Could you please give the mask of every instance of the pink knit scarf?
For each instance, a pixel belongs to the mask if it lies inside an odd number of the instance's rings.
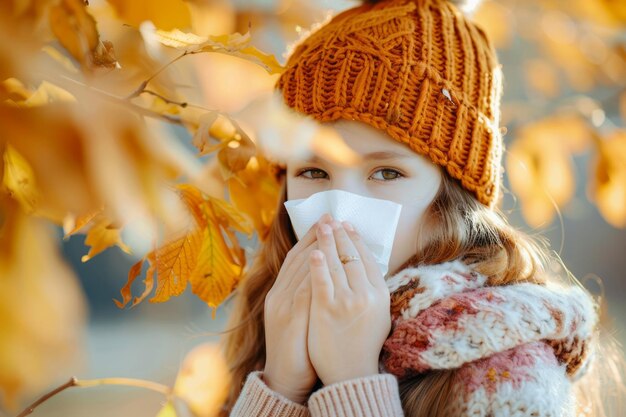
[[[504,382],[516,388],[538,377],[536,370],[559,372],[571,382],[583,375],[590,362],[598,316],[596,303],[585,290],[577,286],[564,286],[553,284],[520,283],[500,286],[486,286],[487,278],[459,259],[439,264],[412,267],[401,270],[387,280],[391,295],[392,330],[381,351],[381,370],[394,374],[399,380],[431,370],[460,368],[457,376],[462,379],[465,395],[480,389],[492,394],[501,389]]]

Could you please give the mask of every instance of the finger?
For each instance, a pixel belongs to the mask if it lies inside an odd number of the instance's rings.
[[[305,278],[310,270],[309,262],[309,258],[310,254],[313,250],[318,249],[318,242],[316,241],[311,244],[301,255],[301,262],[298,262],[297,266],[294,264],[290,270],[295,272],[290,273],[291,277],[284,290],[285,297],[289,298],[293,298],[293,292],[296,291],[299,286]]]
[[[295,270],[299,268],[301,264],[307,262],[310,249],[311,246],[317,239],[316,231],[319,224],[327,221],[330,217],[327,213],[321,216],[319,221],[312,225],[310,229],[307,232],[289,251],[283,262],[281,269],[285,272],[290,269]],[[291,281],[289,273],[281,273],[276,279],[273,285],[276,291],[282,291],[285,287],[287,283]]]
[[[323,252],[326,260],[327,267],[331,277],[333,285],[335,298],[339,297],[341,293],[345,293],[350,291],[347,281],[346,275],[337,253],[337,249],[332,229],[328,224],[321,224],[317,232],[319,249]]]
[[[361,292],[367,288],[367,272],[361,260],[354,260],[344,263],[343,267],[349,287],[354,292]],[[330,224],[333,226],[333,233],[336,244],[338,257],[340,255],[360,257],[360,255],[353,243],[346,230],[341,223],[334,221]]]
[[[319,303],[326,305],[333,301],[334,295],[334,285],[326,262],[324,253],[320,250],[314,250],[310,256],[310,266],[311,288],[312,293],[311,302],[312,306]]]
[[[292,259],[288,266],[285,262],[280,270],[279,274],[271,289],[275,293],[291,291],[295,290],[291,285],[296,278],[298,285],[301,281],[297,278],[303,278],[299,272],[305,264],[308,268],[308,257],[311,251],[317,248],[317,241],[314,241]]]
[[[294,293],[292,308],[294,314],[300,314],[300,316],[308,316],[310,306],[311,298],[311,274],[308,270],[301,282],[296,289]]]
[[[376,260],[370,249],[366,246],[359,232],[353,228],[353,229],[347,232],[350,237],[353,244],[357,250],[361,259],[361,261],[367,273],[368,281],[373,287],[380,288],[386,287],[384,277]]]

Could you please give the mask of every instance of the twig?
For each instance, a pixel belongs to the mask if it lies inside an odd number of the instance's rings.
[[[187,102],[178,102],[167,98],[162,95],[151,90],[144,89],[141,93],[146,93],[157,97],[161,99],[167,103],[168,104],[172,104],[177,105],[183,108],[187,108],[188,104]]]
[[[53,396],[68,388],[75,386],[84,387],[89,387],[101,385],[124,385],[141,387],[161,393],[167,396],[172,395],[172,390],[170,387],[150,381],[146,380],[127,378],[106,378],[90,380],[79,380],[72,376],[69,381],[45,394],[21,412],[17,417],[23,417],[32,413],[35,408]]]
[[[61,75],[58,80],[62,79],[65,81],[69,81],[97,94],[106,99],[117,104],[129,107],[136,112],[145,116],[161,119],[174,124],[184,125],[183,120],[179,118],[163,114],[144,108],[124,99],[97,88],[90,86],[66,76]]]
[[[142,82],[135,91],[134,91],[126,97],[126,100],[129,100],[140,95],[145,89],[150,81],[154,79],[158,75],[169,66],[185,56],[203,52],[202,50],[185,50],[182,54],[178,56],[163,66],[147,79]]]

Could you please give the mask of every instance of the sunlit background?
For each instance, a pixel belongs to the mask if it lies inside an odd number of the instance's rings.
[[[285,63],[285,52],[298,38],[339,11],[357,4],[349,1],[259,0],[152,1],[92,0],[86,9],[95,19],[101,40],[110,41],[116,55],[105,64],[82,61],[68,46],[73,29],[86,34],[84,16],[65,28],[45,6],[56,2],[9,1],[7,16],[19,16],[1,30],[0,57],[15,55],[15,48],[35,43],[34,52],[47,45],[46,59],[53,59],[61,70],[25,51],[34,66],[0,60],[0,79],[17,78],[2,88],[2,100],[44,101],[41,108],[64,99],[64,93],[48,88],[38,90],[43,79],[60,86],[81,101],[92,99],[72,89],[74,79],[110,94],[114,105],[120,97],[154,113],[146,117],[147,139],[130,148],[121,142],[59,141],[56,153],[43,146],[30,152],[15,139],[15,151],[34,167],[34,176],[42,190],[43,211],[7,182],[7,167],[23,166],[19,156],[5,157],[5,189],[9,191],[0,204],[0,218],[14,226],[4,228],[0,273],[13,280],[0,283],[1,367],[18,363],[15,380],[0,370],[0,393],[11,394],[14,408],[1,407],[2,415],[14,415],[44,393],[74,377],[82,380],[115,377],[137,378],[180,387],[189,379],[199,397],[189,398],[193,411],[177,405],[178,415],[210,415],[226,376],[211,346],[218,336],[206,334],[222,330],[232,304],[224,302],[214,315],[205,298],[192,293],[191,285],[179,286],[158,303],[148,302],[152,294],[132,308],[120,308],[113,300],[124,301],[119,291],[127,284],[129,271],[152,249],[146,233],[151,223],[132,222],[126,227],[99,218],[123,218],[127,211],[140,216],[145,210],[171,198],[146,184],[144,174],[156,182],[170,178],[170,169],[188,176],[207,195],[226,199],[235,187],[222,177],[216,153],[205,152],[211,135],[223,143],[233,138],[203,114],[215,109],[237,120],[253,139],[255,135],[250,115],[258,112],[272,121],[271,105],[265,100],[278,76],[268,71],[268,60],[243,59],[235,53],[202,53],[185,56],[157,74],[157,70],[185,50],[166,47],[157,30],[190,32],[202,37],[249,32],[251,45]],[[496,46],[505,77],[501,124],[505,140],[506,193],[502,206],[512,223],[531,234],[545,235],[570,271],[594,293],[606,295],[610,321],[608,331],[626,343],[626,230],[626,3],[608,0],[589,1],[581,0],[484,1],[472,17],[487,30]],[[67,389],[39,406],[32,416],[169,416],[164,395],[141,387],[105,386]],[[112,212],[82,220],[101,230],[86,235],[78,226],[92,200],[72,200],[71,192],[93,187],[114,207]],[[257,234],[236,233],[249,264],[265,225],[259,215],[253,224]],[[107,115],[84,107],[85,114],[76,119],[101,132],[111,125]],[[133,297],[141,295],[147,268],[145,264],[131,288]],[[283,137],[266,144],[274,149],[297,146]],[[177,222],[156,208],[153,221]],[[154,76],[152,92],[140,91],[142,82]],[[73,219],[57,215],[60,209],[75,209]],[[71,15],[78,2],[66,1],[64,13]],[[83,185],[67,180],[83,173],[87,179]],[[54,276],[45,283],[23,276]],[[45,177],[64,174],[60,185]],[[187,117],[194,123],[179,123],[166,120]]]

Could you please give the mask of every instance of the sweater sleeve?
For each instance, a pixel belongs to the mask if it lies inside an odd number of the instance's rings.
[[[403,411],[400,399],[397,379],[394,375],[387,373],[380,374],[343,381],[328,385],[316,391],[309,397],[308,404],[312,417],[332,417],[336,416],[349,417],[404,417]]]
[[[264,371],[254,371],[249,373],[240,394],[231,411],[230,417],[309,417],[310,413],[307,406],[292,401],[279,393],[272,390],[268,387],[262,378]]]

